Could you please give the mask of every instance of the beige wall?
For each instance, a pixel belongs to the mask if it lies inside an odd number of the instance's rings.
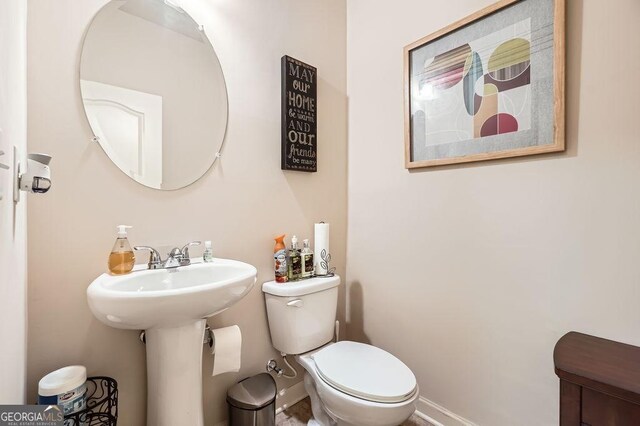
[[[13,199],[13,179],[15,172],[13,165],[13,147],[17,147],[17,154],[23,161],[26,157],[27,134],[26,121],[27,116],[26,103],[26,35],[27,11],[26,4],[21,0],[7,0],[0,3],[0,149],[6,153],[0,157],[0,163],[11,166],[10,170],[0,169],[0,193],[3,197],[0,201],[0,404],[21,404],[25,401],[27,315],[26,310],[26,197],[24,193],[21,202],[15,206]]]
[[[78,86],[78,64],[83,32],[105,0],[29,1],[29,149],[53,154],[53,188],[47,195],[31,199],[29,210],[29,347],[28,370],[29,397],[32,401],[39,377],[55,368],[76,363],[86,364],[90,373],[114,376],[120,383],[121,424],[137,426],[145,423],[145,354],[136,332],[111,329],[92,318],[84,293],[90,281],[103,272],[115,235],[114,225],[125,223],[135,226],[130,235],[132,243],[166,247],[197,239],[212,239],[216,256],[244,260],[258,267],[258,284],[244,300],[208,322],[214,327],[239,324],[244,336],[242,372],[212,378],[205,374],[205,420],[208,425],[226,418],[225,391],[236,380],[263,370],[266,361],[275,354],[270,342],[260,283],[272,278],[272,237],[281,232],[310,237],[314,221],[324,220],[332,223],[332,249],[338,271],[344,274],[346,226],[346,10],[345,1],[281,0],[186,0],[182,3],[197,19],[203,19],[219,56],[227,80],[230,108],[229,128],[222,159],[203,179],[182,191],[162,192],[145,188],[125,176],[90,139],[91,133],[83,113]],[[286,53],[319,67],[319,173],[311,174],[280,171],[280,57]],[[211,358],[205,357],[204,370],[211,370]],[[280,386],[289,386],[292,382],[280,381]]]
[[[614,2],[568,0],[567,55],[567,153],[423,170],[410,173],[403,168],[402,47],[487,5],[492,0],[438,1],[404,0],[391,2],[348,0],[349,189],[348,278],[348,331],[351,337],[365,339],[396,354],[414,370],[423,396],[481,425],[557,425],[558,381],[553,371],[552,350],[557,339],[571,329],[640,345],[640,191],[640,133],[638,129],[640,42],[637,31],[640,3],[636,0],[621,0]]]

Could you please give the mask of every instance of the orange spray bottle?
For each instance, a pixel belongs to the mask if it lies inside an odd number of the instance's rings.
[[[275,281],[279,283],[284,283],[288,281],[287,272],[287,267],[286,246],[284,242],[285,235],[284,234],[275,238],[274,256],[275,268]]]

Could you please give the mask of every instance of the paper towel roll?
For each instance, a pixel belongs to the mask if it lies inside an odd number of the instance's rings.
[[[323,262],[322,255],[324,249],[325,255],[330,253],[329,248],[329,233],[330,227],[328,223],[321,222],[319,223],[315,223],[314,228],[314,252],[315,274],[318,275],[327,275],[327,264],[323,263],[325,267],[322,267]]]
[[[242,337],[240,328],[236,325],[212,330],[214,343],[210,352],[214,355],[212,377],[227,372],[239,372],[241,364],[241,353]]]

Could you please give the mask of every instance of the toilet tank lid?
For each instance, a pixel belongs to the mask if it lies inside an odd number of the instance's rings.
[[[293,297],[306,295],[326,290],[338,286],[340,283],[340,278],[337,274],[330,277],[317,277],[282,283],[274,281],[265,282],[262,287],[262,291],[265,293],[277,296],[288,297]]]

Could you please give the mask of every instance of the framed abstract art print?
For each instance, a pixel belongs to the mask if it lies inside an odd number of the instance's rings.
[[[502,0],[439,31],[406,46],[404,50],[405,89],[405,168],[426,167],[552,152],[564,150],[564,124],[565,0]]]

